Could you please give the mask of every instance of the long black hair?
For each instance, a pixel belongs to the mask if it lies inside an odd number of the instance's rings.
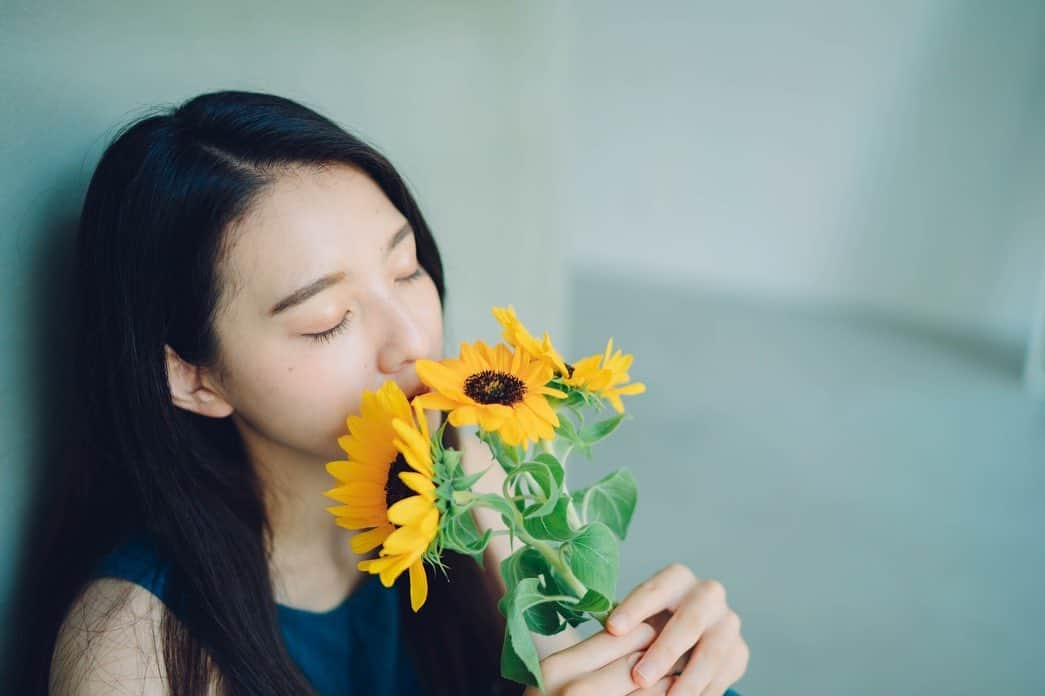
[[[286,696],[314,692],[286,651],[279,629],[265,541],[269,529],[260,485],[232,420],[207,418],[174,406],[170,398],[164,345],[193,365],[212,366],[219,359],[214,321],[221,292],[218,269],[227,251],[227,232],[284,166],[346,164],[366,173],[413,226],[419,261],[434,281],[445,306],[445,280],[436,242],[404,181],[383,155],[317,112],[287,98],[252,92],[220,90],[137,119],[119,131],[98,162],[85,197],[76,240],[74,289],[77,319],[73,352],[78,364],[71,403],[75,404],[74,432],[60,474],[61,490],[48,496],[55,524],[33,543],[46,554],[34,560],[32,648],[21,693],[44,693],[51,653],[61,620],[85,587],[89,569],[98,558],[131,532],[148,532],[170,566],[161,636],[168,680],[173,694],[202,695],[215,675],[225,694]],[[430,572],[430,597],[420,613],[411,612],[405,582],[396,585],[407,646],[430,693],[518,693],[518,685],[499,679],[499,651],[504,629],[491,585],[471,558],[448,558],[450,580]],[[458,434],[446,428],[451,445]]]

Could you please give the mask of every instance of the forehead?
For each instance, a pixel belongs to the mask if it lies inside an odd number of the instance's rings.
[[[258,306],[267,306],[284,294],[324,274],[338,270],[352,271],[378,261],[389,236],[406,220],[374,182],[364,172],[338,164],[319,168],[297,168],[280,171],[256,199],[247,213],[230,232],[230,243],[225,253],[222,271],[225,304],[246,302]]]

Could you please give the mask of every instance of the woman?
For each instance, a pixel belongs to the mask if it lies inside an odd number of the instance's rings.
[[[503,621],[496,609],[499,561],[507,552],[503,536],[487,550],[485,572],[467,558],[449,558],[450,583],[432,577],[426,607],[412,613],[403,581],[391,592],[360,571],[344,530],[333,524],[323,493],[334,485],[323,464],[345,456],[336,446],[348,413],[357,412],[361,392],[394,379],[409,397],[422,390],[413,363],[442,357],[444,278],[436,243],[404,182],[384,157],[322,116],[292,101],[266,94],[227,91],[201,95],[172,110],[142,118],[119,133],[98,163],[84,202],[77,245],[79,444],[45,572],[36,687],[62,696],[121,692],[194,694],[521,693],[522,687],[498,678]],[[605,693],[663,693],[683,666],[675,693],[721,694],[745,671],[749,652],[720,586],[673,564],[625,598],[608,629],[580,642],[572,630],[541,642],[549,694],[577,688]],[[477,471],[490,463],[482,448],[448,428],[448,442],[463,447],[466,470]],[[500,526],[490,514],[476,512],[482,527]],[[499,490],[494,468],[482,484]]]

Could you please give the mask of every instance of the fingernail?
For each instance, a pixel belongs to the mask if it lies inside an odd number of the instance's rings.
[[[613,630],[626,630],[628,623],[628,616],[622,612],[615,612],[608,618],[608,623]]]
[[[654,682],[649,674],[652,670],[648,664],[641,662],[635,667],[635,672],[638,680],[643,688],[649,687]]]

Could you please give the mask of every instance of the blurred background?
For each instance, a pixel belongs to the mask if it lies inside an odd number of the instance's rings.
[[[449,285],[447,343],[498,336],[489,307],[512,302],[532,331],[548,330],[572,360],[602,350],[608,337],[636,358],[630,375],[649,389],[627,403],[634,416],[588,464],[578,458],[569,475],[580,485],[622,465],[634,471],[641,495],[634,524],[622,551],[621,594],[674,559],[725,583],[753,653],[743,694],[1045,694],[1045,543],[1045,195],[1045,2],[916,0],[867,2],[451,2],[7,2],[0,7],[0,282],[0,601],[5,617],[18,606],[19,559],[32,540],[25,521],[47,507],[48,439],[63,426],[50,417],[70,369],[90,369],[62,351],[67,256],[83,194],[97,158],[118,127],[150,108],[226,87],[274,92],[309,104],[382,149],[411,184],[443,250]],[[18,628],[0,620],[8,642]]]

